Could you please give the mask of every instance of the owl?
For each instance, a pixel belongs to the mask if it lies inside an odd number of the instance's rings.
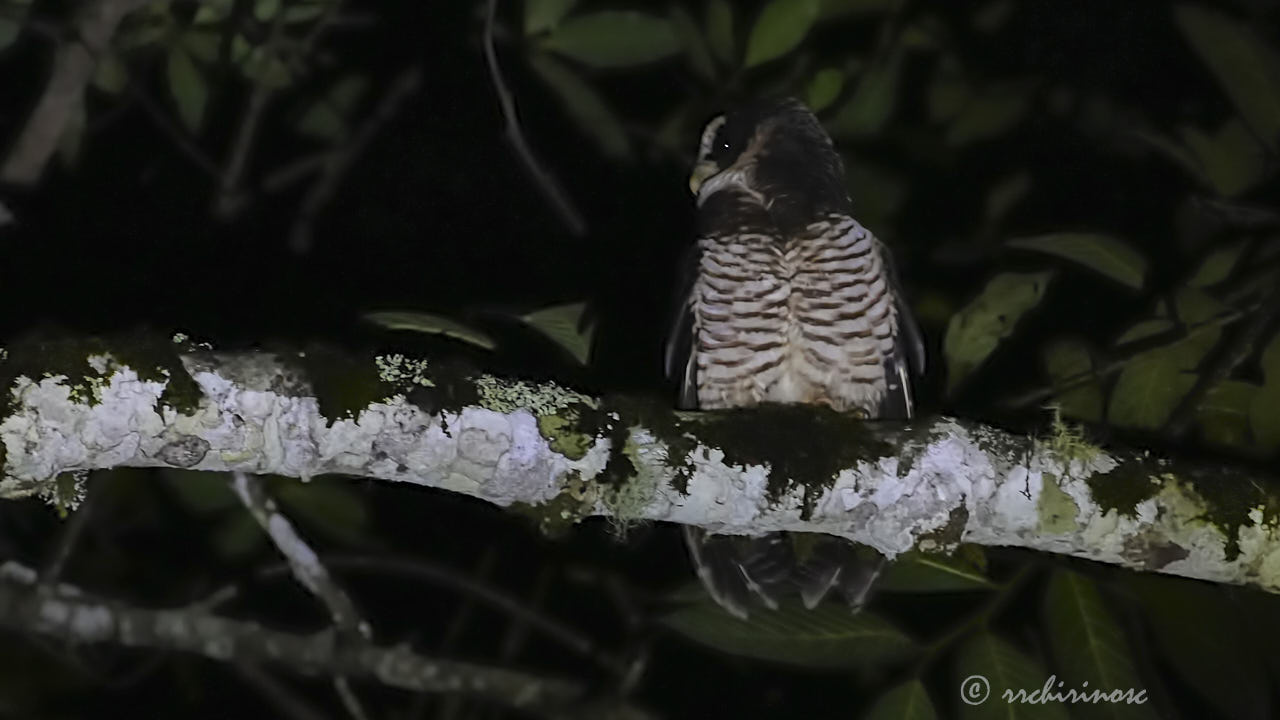
[[[887,248],[853,217],[842,160],[817,118],[798,100],[788,98],[750,101],[710,120],[703,131],[689,184],[697,205],[698,240],[686,265],[680,305],[666,351],[667,372],[679,386],[679,407],[687,409],[728,409],[772,403],[823,405],[868,419],[905,419],[913,416],[912,375],[923,370],[923,343],[903,298]],[[686,537],[699,578],[715,600],[734,615],[746,618],[754,601],[773,608],[784,595],[797,592],[809,608],[835,588],[855,607],[860,607],[880,567],[879,558],[870,561],[852,543],[826,536],[801,554],[785,532],[755,537],[716,535],[686,525]]]

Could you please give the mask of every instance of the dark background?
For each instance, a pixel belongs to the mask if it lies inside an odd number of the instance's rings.
[[[163,333],[182,330],[226,348],[321,340],[349,347],[428,347],[510,372],[568,377],[591,389],[656,395],[670,392],[661,375],[661,351],[681,254],[693,240],[692,202],[685,183],[700,124],[725,100],[785,83],[789,70],[835,56],[872,57],[885,25],[927,17],[946,33],[946,51],[913,53],[905,59],[891,118],[872,136],[836,138],[851,170],[874,168],[863,188],[895,188],[901,201],[880,207],[854,192],[858,215],[892,246],[928,339],[931,367],[921,384],[922,407],[1037,433],[1050,417],[1040,406],[1011,408],[1003,400],[1046,383],[1039,350],[1049,338],[1075,335],[1104,348],[1227,239],[1274,243],[1274,229],[1240,228],[1203,209],[1205,198],[1273,208],[1276,184],[1270,172],[1234,198],[1219,198],[1134,137],[1137,131],[1171,134],[1180,126],[1215,127],[1237,111],[1172,20],[1169,2],[1018,0],[995,31],[974,28],[986,4],[906,2],[892,21],[880,15],[823,21],[810,33],[798,59],[738,73],[721,85],[699,80],[679,58],[620,71],[579,70],[633,133],[634,157],[625,163],[601,154],[527,65],[518,2],[500,2],[498,52],[530,144],[581,210],[590,229],[582,238],[568,234],[503,135],[504,122],[480,47],[483,7],[473,2],[350,3],[370,23],[327,37],[329,65],[368,74],[374,98],[402,67],[422,65],[424,83],[363,152],[318,220],[313,249],[298,255],[285,241],[306,184],[277,195],[254,194],[248,210],[227,223],[210,216],[216,182],[182,155],[136,99],[89,94],[88,131],[75,164],[53,163],[38,186],[0,190],[17,221],[1,229],[0,336],[9,341],[38,328],[102,334],[144,325]],[[852,717],[912,668],[883,667],[854,675],[819,673],[727,656],[652,625],[690,574],[677,532],[667,527],[636,527],[620,538],[601,520],[552,538],[490,506],[419,489],[344,479],[326,487],[348,519],[317,513],[310,528],[321,550],[418,556],[517,594],[610,645],[652,651],[640,701],[673,717]],[[254,573],[276,560],[264,543],[231,550],[220,542],[230,514],[190,504],[155,472],[119,471],[94,476],[93,520],[65,574],[70,580],[148,606],[183,603],[226,582],[245,583],[247,596],[230,611],[284,627],[313,628],[325,618],[291,582],[259,580]],[[0,711],[23,717],[225,716],[270,711],[232,672],[202,661],[107,649],[70,650],[12,634],[0,637],[0,666],[24,681],[0,681]],[[495,662],[509,630],[509,619],[485,609],[459,622],[457,594],[400,578],[339,572],[386,641],[410,641],[425,652]],[[477,320],[477,308],[515,312],[583,299],[597,328],[590,370],[575,369],[538,340],[516,332],[495,356],[378,329],[359,320],[369,310],[418,309]],[[946,322],[998,271],[1059,268],[1053,290],[975,377],[947,395]],[[955,147],[928,108],[927,89],[947,53],[963,59],[963,75],[976,86],[1025,80],[1029,107],[1017,122],[984,140]],[[1140,652],[1145,681],[1161,689],[1160,717],[1209,717],[1224,705],[1179,678],[1180,659],[1159,642],[1115,570],[1069,564],[1097,581]],[[1008,249],[1003,240],[1058,230],[1102,231],[1123,238],[1150,262],[1151,274],[1142,290],[1123,289],[1087,269]],[[0,54],[0,149],[15,138],[49,74],[50,44],[28,34]],[[32,499],[0,506],[0,554],[39,567],[64,525],[47,505]],[[872,608],[907,624],[918,637],[931,638],[968,616],[972,595],[894,595],[878,597]],[[198,144],[220,161],[245,104],[247,87],[228,70],[211,69],[212,96]],[[1095,435],[1274,468],[1274,456],[1082,417]],[[269,109],[250,175],[287,162],[310,147],[288,130],[299,108],[283,100]],[[995,626],[1031,655],[1044,656],[1038,577],[1009,602]],[[553,644],[535,637],[505,663],[587,678],[605,693],[610,684]],[[377,717],[446,717],[447,701],[369,691]],[[1223,2],[1214,6],[1274,39],[1275,4]],[[990,190],[1013,173],[1025,173],[1031,189],[1000,218],[989,214]],[[140,54],[131,66],[134,84],[165,106],[163,61]],[[648,141],[672,107],[689,108],[681,152]],[[1255,717],[1266,717],[1275,689],[1264,672],[1255,688],[1231,690]],[[1231,591],[1215,595],[1202,609],[1225,616],[1269,601]],[[1046,559],[992,552],[988,572],[998,580]],[[926,673],[941,717],[959,712],[948,674]],[[1242,664],[1263,666],[1244,641],[1223,650]],[[640,619],[631,626],[608,588],[632,599]],[[739,44],[762,2],[738,7]],[[37,1],[36,14],[53,22],[68,6]],[[1236,375],[1260,380],[1256,348]],[[320,89],[322,72],[291,90],[305,96]],[[498,716],[471,702],[453,716]],[[317,698],[327,685],[285,678]],[[576,12],[626,5],[583,0]]]

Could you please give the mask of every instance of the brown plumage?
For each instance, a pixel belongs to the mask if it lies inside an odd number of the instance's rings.
[[[841,160],[817,119],[797,100],[750,102],[710,121],[704,130],[690,186],[697,197],[700,237],[689,264],[684,303],[668,346],[667,371],[679,380],[682,408],[723,409],[767,403],[821,404],[868,418],[909,418],[913,411],[908,365],[922,369],[923,352],[917,329],[904,305],[886,248],[852,217]],[[773,607],[779,595],[794,588],[810,607],[837,586],[855,607],[860,605],[878,568],[854,554],[852,544],[833,540],[820,543],[811,557],[799,562],[786,536],[777,533],[757,538],[709,535],[689,527],[689,546],[700,577],[714,598],[733,613],[745,617],[752,596]]]

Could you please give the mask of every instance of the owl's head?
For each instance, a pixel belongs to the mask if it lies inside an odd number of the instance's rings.
[[[713,196],[720,194],[737,195],[742,199],[759,204],[784,226],[807,224],[830,212],[849,213],[849,203],[842,162],[829,137],[815,116],[797,99],[788,98],[779,100],[760,100],[742,104],[709,121],[702,132],[697,161],[688,182],[701,207]]]

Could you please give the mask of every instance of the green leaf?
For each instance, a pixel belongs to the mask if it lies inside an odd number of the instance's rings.
[[[1145,282],[1147,263],[1143,256],[1123,241],[1108,235],[1080,233],[1055,233],[1040,236],[1010,240],[1007,244],[1011,247],[1042,252],[1075,262],[1131,288],[1141,289]]]
[[[1025,169],[1005,177],[992,186],[987,195],[985,216],[988,222],[995,223],[1004,218],[1012,207],[1016,205],[1029,191],[1032,181],[1031,174]]]
[[[576,4],[577,0],[525,0],[524,31],[526,35],[534,35],[552,30],[557,27],[564,17]]]
[[[672,5],[668,15],[671,26],[683,47],[691,65],[697,74],[708,80],[713,80],[716,75],[715,65],[709,48],[696,22],[690,14],[681,5]]]
[[[233,63],[240,64],[247,77],[247,70],[243,66],[248,62],[250,57],[254,51],[254,47],[250,44],[248,40],[244,35],[235,34],[232,39],[230,53],[230,58]]]
[[[733,7],[727,0],[708,0],[706,15],[707,38],[712,51],[721,62],[729,66],[735,66],[737,61],[734,28],[734,20]]]
[[[200,73],[189,53],[180,46],[174,46],[168,53],[167,71],[170,92],[177,106],[179,115],[186,127],[194,133],[199,133],[208,97],[208,88],[204,78]]]
[[[565,21],[542,41],[543,47],[594,67],[603,68],[631,67],[661,60],[678,53],[682,47],[667,19],[638,12],[606,10],[590,14],[576,16]]]
[[[281,8],[282,0],[256,0],[254,4],[253,12],[255,19],[261,22],[269,22],[279,14]]]
[[[814,74],[806,90],[807,104],[813,112],[818,112],[825,108],[837,99],[844,85],[844,73],[841,69],[828,67],[820,70]]]
[[[1018,702],[1020,690],[1028,695],[1042,688],[1049,676],[1042,664],[991,633],[980,633],[973,636],[960,647],[953,664],[954,687],[959,688],[962,700],[957,706],[960,710],[959,717],[965,719],[999,718],[1003,720],[1067,720],[1068,716],[1061,703]],[[1008,690],[1016,702],[1007,702],[1002,695]]]
[[[1217,343],[1222,333],[1221,324],[1217,321],[1227,309],[1222,303],[1201,290],[1183,287],[1175,298],[1177,318],[1186,328],[1185,336],[1131,358],[1126,364],[1114,386],[1107,417],[1115,425],[1151,429],[1160,428],[1196,381],[1195,371],[1208,353]],[[1177,327],[1162,303],[1157,312],[1157,317],[1137,323],[1124,333],[1116,343],[1121,346],[1172,330]]]
[[[1044,609],[1047,629],[1056,667],[1069,687],[1105,693],[1143,690],[1144,686],[1135,669],[1131,650],[1121,627],[1110,613],[1103,598],[1091,580],[1075,572],[1057,569],[1050,579],[1045,596]],[[1149,701],[1143,704],[1114,703],[1074,704],[1080,718],[1115,720],[1156,720],[1157,716]]]
[[[592,326],[583,327],[583,315],[586,303],[574,303],[545,308],[524,316],[520,319],[552,340],[564,349],[582,365],[588,364],[594,330]]]
[[[1197,129],[1188,127],[1181,128],[1180,134],[1184,143],[1194,157],[1201,180],[1223,197],[1237,196],[1254,187],[1270,172],[1266,149],[1260,145],[1251,131],[1239,118],[1231,118],[1213,135],[1206,134]]]
[[[1001,340],[1011,334],[1019,319],[1040,302],[1052,276],[1052,272],[1035,273],[1003,273],[990,280],[980,295],[950,320],[944,342],[944,352],[948,366],[948,392],[952,391],[995,350]]]
[[[108,50],[100,57],[96,66],[92,82],[93,86],[108,94],[117,94],[123,90],[128,81],[128,70],[118,55]]]
[[[1045,370],[1056,388],[1071,388],[1058,391],[1053,401],[1065,416],[1091,422],[1102,421],[1104,402],[1103,389],[1096,378],[1080,382],[1080,375],[1095,370],[1092,355],[1082,341],[1061,339],[1052,342],[1045,347],[1043,358]]]
[[[663,624],[693,641],[736,655],[818,669],[840,669],[878,667],[902,661],[917,652],[915,643],[881,618],[866,612],[854,614],[839,603],[827,603],[810,610],[797,603],[784,603],[780,610],[753,609],[750,621],[743,621],[729,614],[704,595],[698,601],[661,618]]]
[[[972,143],[1001,136],[1022,120],[1030,106],[1031,90],[1024,86],[1009,86],[988,91],[968,99],[952,121],[946,135],[946,142],[953,147],[962,147]]]
[[[285,23],[292,24],[300,24],[314,21],[328,11],[335,0],[310,0],[312,1],[292,2],[285,8],[283,18]]]
[[[273,89],[281,89],[287,87],[292,83],[293,75],[289,68],[279,56],[271,49],[263,46],[251,47],[242,36],[238,35],[233,38],[232,51],[233,60],[244,49],[243,60],[239,61],[240,68],[245,77],[257,84]],[[242,47],[237,47],[238,41]]]
[[[440,335],[458,340],[492,351],[496,346],[493,340],[482,332],[451,319],[442,316],[412,311],[382,311],[369,313],[363,316],[363,320],[390,330],[404,330],[428,334]]]
[[[221,36],[215,32],[202,30],[189,30],[181,35],[178,42],[194,59],[211,64],[217,60],[221,42]]]
[[[955,557],[934,553],[925,553],[913,550],[894,560],[877,584],[877,591],[884,592],[926,593],[992,590],[995,586],[985,575],[983,569],[958,552]]]
[[[529,59],[532,69],[558,96],[566,112],[580,130],[587,134],[607,157],[618,159],[630,158],[630,143],[621,122],[599,94],[567,66],[542,53],[533,53]]]
[[[820,0],[771,0],[764,8],[752,29],[748,40],[744,65],[748,68],[779,58],[796,48],[806,36],[817,18],[820,7]]]
[[[1188,283],[1191,287],[1203,288],[1215,285],[1227,279],[1235,268],[1248,243],[1244,240],[1223,248],[1216,249],[1207,256]]]
[[[904,53],[899,47],[885,62],[873,66],[863,73],[856,90],[851,98],[843,104],[830,123],[829,129],[838,136],[851,137],[874,135],[880,132],[892,115],[894,110]]]
[[[1167,347],[1138,356],[1130,360],[1123,369],[1113,389],[1107,418],[1114,425],[1147,429],[1156,429],[1164,425],[1173,411],[1195,382],[1195,376],[1180,368],[1175,354]]]
[[[1238,109],[1243,119],[1266,145],[1274,150],[1280,140],[1280,64],[1273,50],[1246,25],[1218,11],[1196,4],[1180,4],[1174,8],[1175,21],[1188,41]]]
[[[300,134],[319,139],[331,141],[345,136],[348,130],[348,118],[368,87],[368,79],[362,75],[350,73],[337,79],[323,98],[311,106],[298,121],[296,128]]]
[[[233,7],[235,0],[201,0],[192,21],[192,25],[204,25],[220,23],[228,18]]]
[[[1266,675],[1259,658],[1253,657],[1244,641],[1251,628],[1243,627],[1237,605],[1217,587],[1201,582],[1168,578],[1149,574],[1133,574],[1126,578],[1142,602],[1141,614],[1151,626],[1151,635],[1163,650],[1161,659],[1172,665],[1181,679],[1219,709],[1225,717],[1241,720],[1270,718],[1270,694]]]
[[[1208,444],[1232,448],[1250,448],[1252,439],[1251,426],[1251,406],[1263,388],[1253,383],[1233,380],[1223,380],[1208,389],[1197,408],[1197,420],[1203,437]]]
[[[1265,380],[1264,388],[1252,398],[1250,410],[1250,421],[1254,436],[1259,447],[1269,451],[1280,449],[1280,334],[1277,334],[1263,351],[1260,362]]]
[[[880,697],[863,720],[933,720],[938,716],[922,682],[918,680],[912,680],[893,687]]]

